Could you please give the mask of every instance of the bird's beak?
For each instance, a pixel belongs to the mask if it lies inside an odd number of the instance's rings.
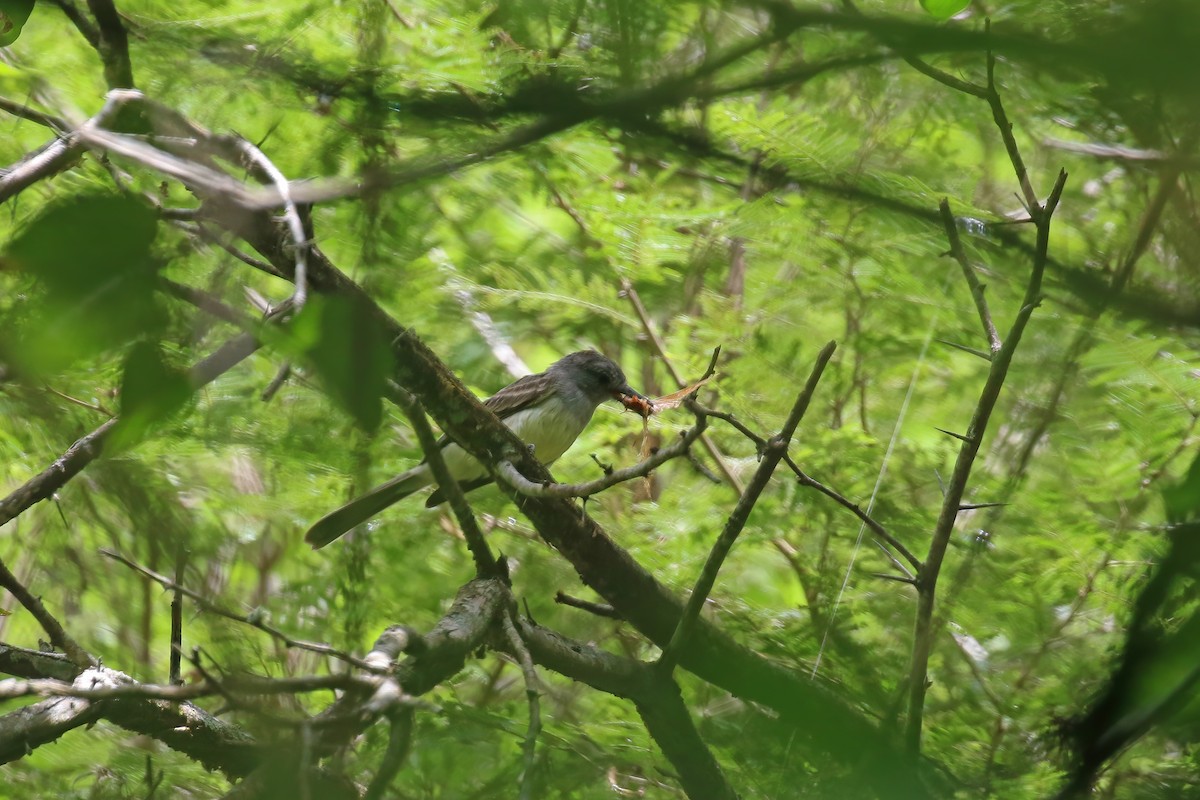
[[[648,417],[653,409],[653,401],[639,392],[627,385],[613,391],[613,397],[621,403],[625,408],[635,411],[644,417]]]

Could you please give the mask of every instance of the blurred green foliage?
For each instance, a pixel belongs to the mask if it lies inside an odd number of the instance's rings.
[[[505,343],[535,371],[581,346],[603,348],[647,395],[674,391],[620,285],[632,281],[681,373],[698,377],[718,344],[726,356],[706,398],[766,436],[779,428],[822,343],[840,344],[790,453],[806,472],[866,508],[917,555],[924,554],[959,443],[936,430],[965,431],[988,364],[943,342],[987,349],[969,293],[937,220],[938,200],[949,197],[1002,335],[1018,311],[1033,247],[1012,167],[985,103],[927,78],[894,56],[799,84],[771,77],[840,56],[883,51],[851,13],[770,41],[780,18],[771,3],[526,0],[498,3],[120,2],[139,89],[212,131],[235,131],[259,146],[288,177],[376,177],[416,160],[472,153],[532,121],[691,73],[761,32],[766,42],[695,81],[691,101],[606,114],[463,170],[311,209],[314,243],[483,396],[513,380],[497,353]],[[999,57],[995,77],[1036,190],[1044,197],[1060,167],[1071,175],[1052,230],[1046,294],[1021,345],[970,483],[967,502],[1006,504],[962,512],[940,580],[923,754],[961,797],[1051,797],[1075,766],[1060,742],[1060,720],[1082,718],[1117,684],[1122,718],[1170,698],[1187,713],[1130,731],[1098,785],[1107,798],[1195,797],[1197,728],[1191,679],[1195,662],[1193,574],[1154,615],[1155,643],[1137,660],[1138,598],[1173,542],[1159,498],[1196,452],[1200,237],[1194,200],[1197,12],[1189,3],[1019,2],[989,8],[952,3],[861,2],[860,10],[948,74],[983,83],[982,14],[990,13]],[[446,512],[403,502],[346,542],[314,554],[300,540],[306,526],[356,492],[412,466],[422,455],[401,414],[380,401],[389,355],[367,315],[341,300],[314,296],[287,334],[194,395],[183,371],[240,331],[158,290],[159,275],[200,289],[249,316],[248,289],[278,304],[294,286],[230,257],[225,232],[159,219],[147,198],[171,209],[198,205],[181,185],[126,160],[92,155],[8,201],[0,220],[0,495],[16,488],[117,411],[123,416],[121,446],[0,531],[0,556],[94,654],[140,680],[166,681],[170,596],[96,552],[107,546],[168,575],[181,548],[190,551],[184,583],[232,609],[259,609],[290,634],[361,652],[390,623],[429,629],[473,568]],[[717,582],[709,615],[744,644],[796,671],[820,681],[886,728],[902,717],[915,603],[911,586],[875,576],[896,571],[850,513],[779,472]],[[527,709],[519,668],[485,654],[429,696],[441,713],[421,713],[392,797],[494,797],[515,795]],[[671,769],[627,703],[543,671],[539,797],[677,796]],[[587,511],[672,591],[688,591],[736,496],[683,460],[590,500]],[[220,797],[228,782],[150,741],[102,722],[4,767],[0,796],[144,797],[147,758],[166,775],[158,796]],[[702,734],[744,798],[845,797],[858,767],[828,763],[797,743],[796,732],[725,692],[684,674],[683,692]],[[0,63],[0,97],[75,120],[96,113],[106,87],[98,56],[55,4],[42,3]],[[554,603],[556,590],[595,599],[493,487],[470,496],[513,571],[515,592],[540,623],[629,657],[656,655],[631,627]],[[340,668],[311,653],[284,649],[255,630],[189,609],[183,639],[226,670],[297,676]],[[642,424],[614,406],[603,410],[553,472],[565,481],[595,478],[593,456],[621,467],[639,459]],[[37,123],[5,115],[0,164],[11,164],[55,136]],[[1175,185],[1122,294],[1109,295],[1163,182]],[[754,445],[715,420],[710,431],[733,473],[745,480],[757,465]],[[0,640],[35,648],[42,631],[18,604],[0,595]],[[344,759],[349,775],[367,782],[388,742],[378,725]],[[649,433],[669,440],[692,421],[680,411],[652,418]],[[318,711],[328,696],[271,700],[270,712]],[[228,715],[264,738],[288,736],[251,712]],[[260,396],[286,360],[295,374],[267,403]]]

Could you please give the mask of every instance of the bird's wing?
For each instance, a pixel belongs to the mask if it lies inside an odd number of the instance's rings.
[[[523,409],[539,404],[555,394],[557,387],[552,375],[545,373],[523,376],[484,401],[484,405],[502,419]]]
[[[485,400],[483,404],[499,417],[503,419],[521,410],[542,403],[557,391],[556,385],[552,377],[545,372],[521,377]],[[438,447],[444,447],[452,441],[447,434],[443,434],[437,441]]]

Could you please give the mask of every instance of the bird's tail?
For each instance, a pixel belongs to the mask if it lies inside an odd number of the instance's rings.
[[[358,525],[367,521],[380,512],[429,484],[431,480],[427,466],[422,464],[372,489],[323,517],[311,526],[304,538],[315,550],[332,542]]]

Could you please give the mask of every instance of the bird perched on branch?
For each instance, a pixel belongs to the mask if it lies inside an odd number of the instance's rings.
[[[551,464],[570,447],[589,422],[596,408],[605,400],[616,399],[628,407],[641,411],[649,406],[650,401],[628,385],[625,375],[617,364],[596,351],[586,350],[565,356],[541,373],[520,378],[483,402],[522,440],[532,446],[534,455],[544,464]],[[434,482],[429,466],[424,462],[356,498],[317,521],[306,533],[305,539],[315,549],[323,547],[395,503]],[[493,481],[486,468],[458,445],[443,437],[441,453],[448,470],[465,492]],[[446,499],[438,488],[427,500],[427,508],[436,505]]]

